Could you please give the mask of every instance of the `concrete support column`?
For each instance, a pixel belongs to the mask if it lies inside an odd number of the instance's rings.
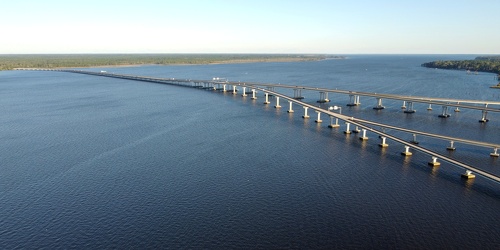
[[[445,118],[447,118],[451,116],[447,113],[448,109],[448,106],[443,105],[442,108],[442,114],[438,115],[438,117]]]
[[[427,109],[429,111],[433,110],[432,109],[432,105],[430,103]]]
[[[461,177],[467,179],[471,179],[475,178],[475,175],[473,174],[472,173],[470,170],[466,170],[464,174],[461,175]]]
[[[290,113],[293,113],[294,111],[292,108],[292,106],[293,102],[291,101],[289,101],[289,110],[286,112]]]
[[[243,97],[247,96],[246,91],[246,87],[242,87],[243,91],[242,95]]]
[[[361,140],[368,140],[368,137],[366,135],[366,129],[362,129],[362,136],[358,138]]]
[[[255,89],[252,89],[252,95],[251,99],[255,100],[256,98],[257,100],[256,93]]]
[[[482,113],[482,117],[479,121],[479,122],[484,123],[489,121],[489,119],[487,119],[487,113],[489,113],[485,110],[483,110]]]
[[[432,159],[432,161],[427,164],[434,167],[439,166],[440,166],[440,162],[437,161],[438,158],[433,156]]]
[[[381,139],[381,143],[378,145],[383,148],[388,147],[388,144],[386,142],[386,137],[382,136],[380,137]]]
[[[360,131],[357,125],[354,130],[351,131],[354,133],[359,133]]]
[[[321,91],[320,93],[319,91],[320,97],[318,101],[317,102],[319,103],[323,103],[331,101],[329,100],[328,99],[328,92],[325,92]]]
[[[360,96],[358,95],[356,96],[355,97],[356,103],[355,101],[356,106],[360,105],[361,104],[360,101]]]
[[[408,105],[407,109],[403,112],[406,113],[414,113],[416,112],[413,107],[413,102],[408,101],[408,103],[407,101]]]
[[[413,138],[410,142],[414,144],[419,144],[419,143],[416,138],[416,134],[413,134]]]
[[[265,100],[264,104],[269,104],[270,103],[268,99],[269,95],[266,91],[265,93]]]
[[[333,122],[333,118],[335,117],[331,116],[330,117],[330,124],[327,126],[331,128],[336,128],[340,126],[338,123],[338,118],[335,118],[336,121],[334,125]]]
[[[403,106],[402,104],[401,109],[406,109],[406,101],[403,101]]]
[[[277,108],[281,108],[280,104],[279,103],[279,97],[276,97],[276,105],[273,107]]]
[[[455,112],[460,112],[460,111],[459,107],[456,107],[454,111]],[[456,103],[459,104],[459,102]]]
[[[380,110],[385,108],[382,104],[382,98],[377,98],[377,106],[376,106],[372,109]]]
[[[226,84],[223,84],[223,92],[224,92],[228,91],[226,89]]]
[[[303,107],[304,109],[304,115],[301,117],[305,118],[309,118],[308,113],[307,115],[308,107]]]
[[[411,148],[409,146],[405,146],[405,151],[400,154],[407,156],[411,156],[412,154],[412,152],[409,152],[409,148]]]
[[[494,152],[489,154],[491,155],[489,156],[495,157],[499,157],[499,155],[497,151],[499,149],[495,148],[494,147]]]
[[[316,111],[318,115],[317,120],[314,121],[317,123],[321,123],[322,121],[320,117],[321,113],[320,111]]]
[[[454,151],[456,148],[454,146],[454,142],[452,141],[450,141],[450,146],[446,148],[446,149],[450,151]]]
[[[233,87],[233,94],[237,94],[236,86],[234,84]]]
[[[343,132],[346,134],[350,134],[351,133],[350,128],[350,123],[346,122],[345,125],[346,123],[346,130]]]

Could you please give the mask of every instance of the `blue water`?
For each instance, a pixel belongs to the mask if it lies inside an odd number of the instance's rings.
[[[166,85],[58,72],[0,71],[0,249],[49,248],[382,248],[467,248],[498,249],[500,245],[500,185],[479,176],[474,180],[465,181],[459,177],[463,170],[444,162],[435,170],[426,165],[431,157],[418,152],[407,158],[400,155],[403,146],[390,141],[387,149],[380,149],[377,135],[369,134],[370,140],[362,142],[353,134],[345,136],[342,129],[329,129],[326,116],[322,125],[314,123],[315,113],[307,120],[301,119],[302,109],[297,106],[293,115],[264,104],[262,92],[256,101],[237,95]],[[493,74],[468,75],[464,72],[421,68],[421,63],[439,59],[472,59],[471,55],[415,55],[371,56],[357,55],[345,60],[329,60],[314,62],[125,67],[104,69],[108,72],[174,78],[203,79],[225,77],[232,81],[281,83],[372,92],[499,101],[500,91],[488,87],[497,83]],[[424,131],[495,143],[500,143],[500,115],[489,113],[490,123],[479,124],[480,111],[463,110],[447,119],[439,119],[440,106],[429,112],[424,104],[415,104],[416,114],[402,114],[400,102],[384,100],[385,110],[373,111],[376,100],[362,97],[360,107],[347,108],[348,96],[330,95],[331,102],[322,106],[341,105],[343,114]],[[456,144],[457,151],[447,152],[448,142],[418,137],[421,145],[500,175],[500,163],[489,155],[492,149]],[[307,102],[316,103],[319,93],[302,92]],[[291,95],[290,90],[280,90]],[[398,133],[403,138],[411,136]]]

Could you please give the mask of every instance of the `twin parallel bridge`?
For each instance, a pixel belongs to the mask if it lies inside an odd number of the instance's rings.
[[[124,79],[150,82],[206,89],[210,89],[237,94],[237,88],[242,88],[242,96],[252,95],[251,99],[257,99],[256,92],[261,90],[265,95],[264,104],[269,104],[269,96],[274,96],[276,101],[275,108],[280,108],[280,98],[289,102],[289,108],[287,112],[293,113],[293,103],[303,107],[304,111],[303,119],[309,118],[308,109],[314,110],[317,114],[315,122],[322,123],[321,114],[324,113],[330,117],[330,128],[340,127],[338,120],[344,121],[346,127],[345,134],[356,133],[361,133],[360,140],[368,140],[367,131],[377,134],[381,141],[379,146],[384,148],[388,146],[387,139],[400,143],[404,146],[404,150],[401,154],[407,157],[412,155],[411,149],[419,151],[431,156],[431,161],[427,164],[435,168],[440,165],[439,159],[466,170],[461,176],[466,179],[475,178],[475,173],[500,184],[500,176],[480,169],[418,145],[415,139],[417,135],[444,140],[449,142],[448,150],[455,150],[455,142],[493,149],[490,154],[491,157],[499,157],[498,149],[500,144],[477,141],[412,130],[356,118],[344,115],[309,104],[302,101],[301,90],[317,91],[320,95],[318,102],[329,102],[327,93],[335,93],[346,94],[350,96],[350,102],[346,105],[351,106],[360,105],[360,96],[373,97],[378,100],[374,109],[383,109],[382,100],[387,99],[399,100],[403,101],[402,107],[405,113],[414,113],[413,102],[430,104],[428,109],[432,109],[433,104],[442,106],[442,112],[438,117],[449,118],[448,107],[455,107],[456,112],[460,111],[460,108],[478,110],[482,111],[480,122],[487,122],[487,112],[500,112],[499,106],[500,102],[421,97],[416,97],[375,93],[349,91],[286,85],[280,84],[231,82],[221,78],[215,78],[211,80],[199,80],[151,77],[109,73],[104,71],[99,72],[65,69],[45,69],[19,68],[15,70],[29,70],[52,71],[83,74]],[[372,126],[406,132],[413,135],[413,141],[407,141],[371,127]],[[273,88],[289,88],[294,89],[294,96],[290,97],[276,92]],[[355,126],[354,130],[350,130],[351,125]]]

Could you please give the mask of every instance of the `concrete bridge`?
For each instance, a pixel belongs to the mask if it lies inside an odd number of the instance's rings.
[[[338,120],[344,121],[346,127],[345,134],[356,132],[361,134],[359,140],[367,140],[367,131],[378,135],[381,141],[379,147],[388,147],[387,138],[404,146],[403,156],[408,157],[412,155],[410,149],[422,152],[431,157],[428,165],[435,167],[440,165],[439,159],[461,168],[466,172],[461,176],[467,179],[474,178],[478,174],[500,184],[500,176],[494,174],[425,148],[416,143],[415,135],[424,136],[444,140],[450,143],[446,150],[455,150],[454,142],[488,148],[494,151],[490,153],[490,157],[499,157],[498,149],[500,144],[491,143],[446,136],[408,129],[347,116],[309,104],[300,100],[297,96],[287,96],[275,91],[274,88],[289,88],[298,89],[298,86],[294,86],[278,84],[252,83],[230,82],[225,79],[199,80],[167,78],[161,78],[110,73],[63,69],[17,69],[21,70],[44,70],[83,74],[124,79],[151,82],[197,88],[210,89],[237,94],[238,88],[242,88],[242,96],[252,95],[251,99],[257,99],[257,91],[263,92],[265,96],[264,104],[270,104],[269,96],[274,96],[276,103],[275,108],[281,108],[280,99],[290,102],[288,112],[293,113],[293,104],[301,106],[304,110],[303,119],[309,118],[308,112],[309,108],[317,113],[317,118],[314,122],[321,123],[321,114],[329,115],[330,119],[329,128],[339,127]],[[320,92],[320,97],[327,98],[326,92],[337,93],[355,96],[354,100],[359,102],[359,96],[376,97],[379,105],[382,98],[401,100],[408,102],[419,102],[431,104],[437,104],[461,108],[478,109],[483,111],[483,120],[486,112],[500,112],[499,108],[492,108],[493,105],[500,105],[500,102],[495,102],[476,100],[464,100],[440,98],[416,97],[362,92],[358,92],[307,87],[301,87],[302,89]],[[397,130],[414,135],[414,141],[407,141],[372,127],[372,126]],[[356,127],[354,131],[349,130],[351,125]],[[475,106],[476,103],[484,106]],[[332,123],[335,117],[336,123]]]

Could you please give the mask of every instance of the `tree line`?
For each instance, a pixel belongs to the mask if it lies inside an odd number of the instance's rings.
[[[262,62],[296,61],[319,60],[330,58],[340,58],[340,56],[318,55],[279,54],[30,54],[24,54],[20,55],[0,55],[0,70],[11,70],[15,68],[52,68],[71,67],[69,68],[82,67],[115,66],[153,64],[163,65],[182,64],[200,64],[225,63]]]
[[[498,74],[499,80],[500,82],[500,56],[480,56],[472,60],[457,60],[441,61],[437,61],[429,62],[422,64],[423,67],[434,68],[446,69],[465,70],[494,73]]]

